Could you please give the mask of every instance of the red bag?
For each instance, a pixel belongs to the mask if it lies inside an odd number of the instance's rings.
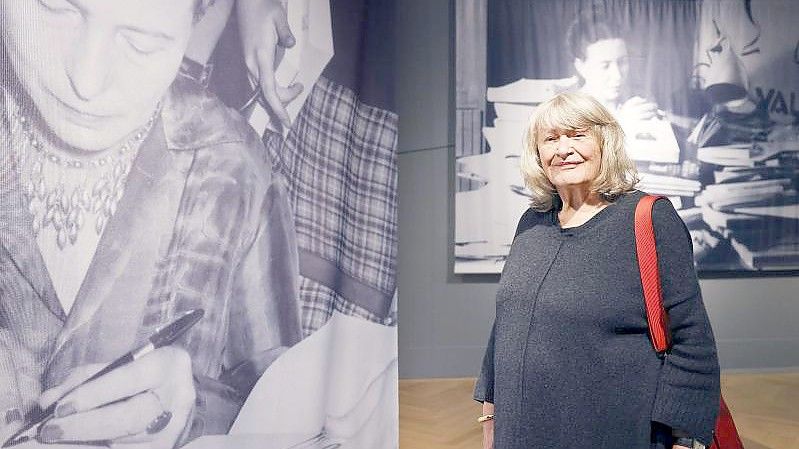
[[[651,341],[657,353],[663,353],[668,350],[671,345],[668,317],[662,302],[662,294],[654,232],[652,220],[652,211],[655,201],[666,197],[660,196],[648,195],[641,198],[636,208],[635,215],[635,233],[638,262],[644,294]],[[742,443],[729,410],[723,398],[720,398],[720,408],[713,435],[713,439],[710,449],[743,449]]]

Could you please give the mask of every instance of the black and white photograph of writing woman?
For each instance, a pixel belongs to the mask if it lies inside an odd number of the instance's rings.
[[[285,348],[300,340],[296,285],[297,259],[294,231],[283,180],[272,172],[259,138],[235,112],[231,111],[189,78],[176,76],[192,32],[211,0],[142,0],[134,2],[99,0],[3,0],[0,4],[0,30],[2,34],[0,144],[0,397],[2,436],[9,436],[37,411],[55,404],[55,416],[37,429],[38,443],[102,441],[116,447],[174,448],[202,434],[226,433],[256,379]],[[204,317],[172,345],[161,347],[78,388],[71,389],[115,359],[136,348],[162,328],[193,309],[204,309]]]
[[[665,200],[655,202],[652,216],[664,307],[670,319],[671,349],[662,356],[655,351],[648,335],[648,324],[636,250],[635,209],[644,193],[635,189],[639,174],[624,149],[624,132],[612,113],[595,98],[581,92],[562,93],[540,104],[530,121],[521,164],[525,182],[532,195],[530,207],[522,215],[499,284],[496,300],[496,317],[473,398],[483,403],[484,449],[574,448],[683,449],[710,444],[718,410],[720,386],[716,347],[694,267],[689,233],[671,203]]]

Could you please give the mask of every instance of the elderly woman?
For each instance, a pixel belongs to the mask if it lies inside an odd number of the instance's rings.
[[[617,121],[597,100],[583,93],[562,93],[540,105],[530,122],[522,164],[524,179],[532,194],[532,205],[522,216],[500,281],[496,306],[496,317],[474,398],[483,403],[484,447],[501,449],[556,448],[675,448],[710,443],[719,402],[719,371],[714,340],[701,296],[692,258],[691,241],[682,221],[668,201],[657,201],[653,216],[665,307],[670,316],[674,347],[661,359],[650,344],[639,270],[635,253],[634,210],[643,193],[634,190],[637,174],[623,147],[623,133]]]
[[[39,428],[37,437],[41,442],[94,441],[129,447],[170,448],[196,435],[226,432],[254,382],[282,350],[300,339],[297,297],[297,258],[293,224],[282,178],[273,174],[259,138],[234,111],[230,111],[193,81],[176,75],[197,19],[212,0],[140,0],[135,2],[99,0],[3,0],[0,4],[0,36],[8,65],[0,67],[0,353],[0,396],[6,436],[39,407],[57,403],[55,417]],[[109,362],[141,344],[157,330],[190,309],[205,309],[205,317],[174,346],[162,348],[72,391],[72,387]]]

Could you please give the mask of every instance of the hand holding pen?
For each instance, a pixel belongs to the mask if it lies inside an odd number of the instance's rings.
[[[195,395],[190,356],[182,349],[170,345],[202,317],[203,311],[199,309],[186,314],[151,337],[148,344],[126,354],[105,367],[91,366],[79,367],[60,385],[43,393],[38,400],[41,410],[40,419],[28,424],[13,443],[9,440],[4,447],[27,440],[26,436],[31,436],[43,443],[70,442],[102,442],[106,444],[140,444],[149,448],[172,448],[184,429],[194,404]]]

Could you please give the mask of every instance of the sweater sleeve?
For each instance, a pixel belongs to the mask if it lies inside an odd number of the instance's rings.
[[[474,389],[473,397],[476,401],[494,403],[494,350],[495,328],[495,324],[493,324],[487,347],[484,356],[481,370]]]
[[[709,447],[719,408],[720,394],[720,372],[712,329],[703,302],[693,262],[692,243],[687,229],[669,201],[656,201],[653,213],[653,218],[664,305],[669,316],[672,346],[665,356],[659,380],[652,416],[652,420],[685,432]]]
[[[474,389],[473,398],[479,402],[494,402],[494,350],[495,332],[496,324],[493,324],[488,343],[483,359],[481,370]],[[514,237],[514,238],[531,226],[531,221],[534,211],[530,208],[520,218]]]

